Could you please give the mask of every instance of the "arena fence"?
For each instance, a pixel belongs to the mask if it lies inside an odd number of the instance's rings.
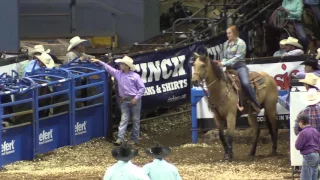
[[[94,138],[103,137],[109,133],[110,129],[108,121],[109,89],[108,76],[105,70],[100,66],[87,62],[73,62],[58,69],[39,69],[20,79],[16,76],[0,76],[0,82],[1,86],[0,91],[0,106],[1,124],[4,119],[10,119],[14,124],[13,126],[5,127],[0,126],[0,139],[1,145],[0,168],[7,164],[22,160],[31,160],[39,154],[45,153],[64,146],[74,146],[88,141]],[[8,107],[13,107],[14,113],[4,113]],[[3,102],[3,99],[7,99],[12,97],[12,102],[9,101]]]

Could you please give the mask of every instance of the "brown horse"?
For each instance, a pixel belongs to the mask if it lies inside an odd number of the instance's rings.
[[[192,79],[193,86],[200,86],[202,81],[205,80],[210,95],[208,98],[209,109],[212,110],[215,116],[215,123],[218,129],[220,141],[221,141],[225,151],[224,160],[232,161],[233,157],[233,152],[232,147],[234,132],[236,125],[236,121],[238,109],[241,111],[241,107],[237,106],[239,96],[233,82],[234,82],[227,73],[223,71],[220,67],[206,56],[202,55],[200,56],[195,53],[194,72]],[[278,133],[276,115],[276,106],[278,98],[278,91],[276,83],[272,77],[263,72],[258,73],[256,72],[250,72],[258,75],[263,82],[264,86],[259,86],[256,91],[257,93],[257,98],[261,106],[265,111],[265,118],[273,144],[272,149],[272,155],[277,154],[277,135]],[[248,114],[248,121],[253,130],[254,138],[252,147],[249,156],[251,157],[255,156],[258,141],[260,133],[260,130],[256,115],[251,113],[253,109],[246,103],[242,112],[244,114]],[[225,124],[225,120],[228,128],[226,134],[227,140],[225,139],[224,128]],[[254,81],[251,75],[250,82]]]

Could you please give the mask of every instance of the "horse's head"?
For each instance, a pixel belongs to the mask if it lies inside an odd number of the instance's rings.
[[[195,60],[193,65],[194,67],[194,72],[191,80],[193,85],[197,87],[198,87],[203,80],[206,79],[207,75],[207,69],[209,66],[210,61],[208,57],[204,55],[200,55],[196,53],[194,53],[194,56]]]

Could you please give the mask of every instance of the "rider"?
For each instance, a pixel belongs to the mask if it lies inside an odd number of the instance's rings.
[[[235,69],[238,73],[242,86],[247,92],[249,94],[250,98],[253,102],[251,105],[254,110],[253,114],[254,113],[258,114],[259,113],[261,108],[257,100],[254,89],[251,86],[249,80],[249,70],[244,61],[240,61],[245,58],[246,52],[246,44],[243,40],[239,38],[239,31],[237,27],[233,25],[227,29],[227,35],[228,39],[224,44],[224,53],[223,58],[221,62],[215,61],[217,62],[219,66],[223,66],[227,69]]]

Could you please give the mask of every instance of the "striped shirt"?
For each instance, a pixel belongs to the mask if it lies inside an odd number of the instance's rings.
[[[299,113],[298,116],[302,114],[310,116],[309,117],[309,122],[312,127],[316,129],[317,129],[318,132],[320,132],[320,102],[314,105],[310,105],[308,106]],[[296,122],[294,128],[295,134],[297,135],[302,129],[299,127],[298,122]]]

